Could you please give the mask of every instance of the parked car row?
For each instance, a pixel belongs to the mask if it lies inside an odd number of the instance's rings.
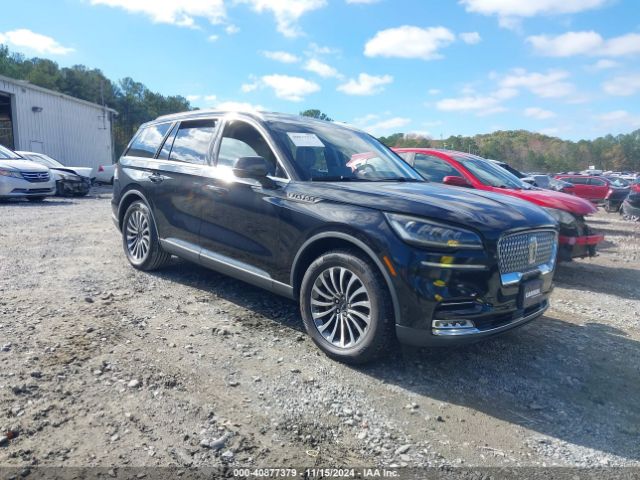
[[[596,208],[589,202],[578,197],[560,192],[534,187],[523,181],[498,163],[470,154],[446,150],[412,148],[396,149],[396,152],[418,171],[426,180],[460,187],[477,189],[516,197],[533,203],[543,208],[558,221],[560,228],[560,246],[559,255],[562,260],[595,255],[597,246],[605,237],[594,233],[585,221],[585,217],[596,212]]]
[[[305,328],[315,343],[328,355],[345,362],[362,363],[391,350],[394,338],[408,344],[448,346],[489,337],[516,328],[541,316],[548,307],[558,256],[590,253],[598,239],[583,221],[596,208],[590,203],[574,196],[532,188],[484,159],[462,153],[433,150],[400,150],[402,159],[372,137],[350,126],[284,114],[199,111],[162,117],[141,126],[117,164],[114,175],[113,220],[120,232],[125,256],[134,268],[145,271],[161,268],[174,255],[298,301]]]
[[[66,166],[51,157],[41,153],[25,151],[12,151],[0,145],[0,199],[13,198],[25,198],[31,201],[42,201],[48,196],[56,195],[61,196],[86,196],[94,182],[98,172],[102,177],[104,170],[102,166],[95,170],[89,167],[72,167]],[[112,182],[113,173],[104,183]]]

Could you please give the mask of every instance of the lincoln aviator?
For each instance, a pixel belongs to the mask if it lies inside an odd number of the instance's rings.
[[[114,176],[113,219],[122,234],[123,253],[134,268],[145,271],[159,269],[174,255],[297,301],[306,331],[324,353],[343,362],[362,363],[390,351],[397,341],[420,346],[448,346],[493,336],[534,320],[548,308],[558,245],[557,223],[547,212],[530,202],[485,191],[457,189],[430,183],[376,139],[350,126],[285,114],[196,111],[161,117],[141,126],[118,162]]]

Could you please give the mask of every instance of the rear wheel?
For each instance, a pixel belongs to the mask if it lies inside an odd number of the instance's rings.
[[[317,345],[329,356],[342,362],[355,364],[370,361],[388,352],[394,337],[390,297],[385,282],[375,266],[368,260],[356,253],[345,250],[339,250],[324,254],[310,265],[304,277],[300,292],[300,301],[301,311],[306,330]]]
[[[149,271],[160,268],[170,260],[170,255],[163,250],[159,242],[154,221],[148,206],[143,201],[136,201],[130,205],[125,214],[122,226],[122,238],[124,250],[131,265],[140,270]]]

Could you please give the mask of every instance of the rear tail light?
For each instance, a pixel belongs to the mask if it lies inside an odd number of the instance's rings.
[[[605,199],[609,199],[611,195],[613,192],[611,188],[609,188],[605,197]]]
[[[98,172],[104,172],[104,168],[101,164],[98,168]]]

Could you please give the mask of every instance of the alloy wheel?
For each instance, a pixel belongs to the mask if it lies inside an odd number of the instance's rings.
[[[150,231],[150,224],[148,215],[144,212],[140,210],[134,210],[129,217],[126,226],[126,241],[128,252],[132,259],[138,262],[143,262],[149,252],[151,236]]]
[[[316,328],[325,339],[335,347],[342,348],[351,348],[358,344],[365,336],[370,327],[371,319],[371,305],[369,293],[362,281],[355,273],[344,267],[331,267],[321,272],[315,280],[311,292],[311,313]]]

